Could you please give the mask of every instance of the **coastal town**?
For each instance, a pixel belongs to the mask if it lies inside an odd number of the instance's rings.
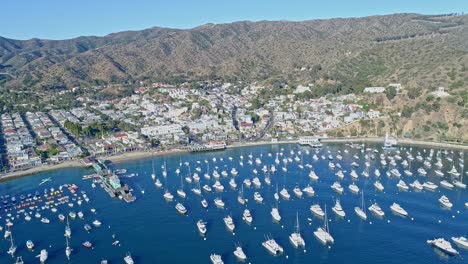
[[[130,95],[110,100],[98,100],[86,95],[104,87],[75,88],[61,94],[81,91],[83,95],[76,98],[81,104],[77,107],[37,112],[11,113],[4,113],[1,118],[3,145],[1,164],[2,172],[18,171],[45,165],[57,164],[65,161],[81,159],[88,156],[103,157],[137,151],[144,152],[158,150],[183,149],[198,151],[224,148],[230,144],[242,142],[296,140],[302,136],[327,137],[327,132],[361,120],[386,119],[384,109],[371,109],[363,102],[362,97],[351,94],[336,96],[328,95],[313,99],[310,94],[313,85],[290,87],[286,83],[277,94],[267,94],[273,88],[253,84],[249,85],[215,82],[200,82],[198,83],[185,83],[176,87],[168,84],[154,83],[134,88]],[[386,87],[366,87],[363,94],[385,94]],[[400,92],[401,84],[388,84]]]

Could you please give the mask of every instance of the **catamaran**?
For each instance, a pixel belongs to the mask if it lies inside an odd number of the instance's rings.
[[[275,256],[279,255],[283,253],[283,248],[279,245],[277,243],[273,238],[268,238],[267,236],[267,240],[263,242],[262,241],[262,246],[268,250],[269,252]]]
[[[305,247],[305,242],[300,233],[299,222],[298,217],[298,213],[296,213],[296,223],[294,231],[289,237],[289,238],[291,242],[296,248],[299,247]]]
[[[361,207],[355,207],[354,210],[357,215],[362,219],[365,220],[367,219],[367,215],[364,208],[365,208],[364,201],[364,191],[362,191],[361,194],[362,194],[361,199]]]
[[[334,239],[330,234],[327,217],[326,210],[326,205],[325,207],[324,222],[324,226],[322,227],[318,227],[316,231],[315,230],[314,235],[322,244],[334,243]]]

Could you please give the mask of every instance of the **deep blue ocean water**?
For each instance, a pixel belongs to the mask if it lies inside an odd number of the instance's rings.
[[[73,168],[37,174],[0,183],[0,195],[21,195],[65,184],[75,183],[88,194],[92,202],[71,208],[66,205],[59,206],[59,213],[66,214],[70,211],[83,211],[85,219],[70,220],[72,231],[71,245],[74,249],[69,263],[98,263],[105,258],[111,263],[122,263],[126,252],[131,252],[136,263],[208,263],[211,252],[221,254],[225,263],[237,263],[233,253],[236,244],[241,244],[248,258],[247,263],[438,263],[468,263],[468,251],[454,247],[461,252],[459,256],[449,257],[435,250],[426,244],[426,240],[441,237],[448,240],[453,236],[468,236],[468,210],[463,204],[468,201],[468,191],[458,189],[448,190],[440,187],[434,192],[400,192],[396,186],[398,179],[385,176],[388,167],[381,167],[378,155],[371,162],[369,179],[360,175],[364,168],[364,153],[341,144],[329,144],[320,149],[318,156],[329,156],[328,150],[335,157],[338,150],[342,151],[343,159],[340,163],[345,174],[341,184],[344,188],[344,195],[338,195],[329,186],[338,179],[333,171],[328,168],[328,159],[313,162],[314,149],[288,144],[235,148],[220,152],[178,154],[124,162],[112,166],[125,169],[139,176],[123,179],[135,192],[137,202],[128,204],[116,198],[111,198],[101,187],[92,188],[90,180],[81,180],[82,176],[94,172],[90,169]],[[51,224],[44,224],[34,217],[30,222],[14,219],[13,236],[18,247],[16,256],[22,256],[26,263],[39,263],[35,256],[45,247],[49,252],[48,263],[68,263],[65,256],[64,223],[58,221],[57,214],[44,210],[41,214],[51,220]],[[201,198],[190,191],[193,186],[183,181],[187,199],[178,198],[176,192],[180,185],[180,178],[174,173],[180,162],[189,162],[193,174],[197,165],[200,169],[201,185],[214,183],[213,176],[209,183],[203,176],[206,169],[205,160],[209,161],[211,171],[217,165],[219,174],[224,168],[229,172],[233,166],[240,172],[235,178],[239,189],[245,177],[254,178],[252,170],[257,168],[262,185],[262,189],[244,188],[244,197],[249,199],[247,205],[255,221],[249,226],[241,219],[244,207],[237,203],[238,190],[231,190],[228,183],[231,175],[220,179],[225,188],[223,193],[202,193],[209,203],[209,209],[201,208]],[[359,155],[357,172],[360,176],[357,185],[364,191],[366,207],[376,200],[385,212],[384,219],[377,218],[367,210],[368,221],[361,221],[354,212],[353,208],[360,205],[361,195],[352,194],[347,187],[352,181],[349,175],[355,152]],[[323,220],[312,216],[309,207],[318,202],[323,208],[327,205],[330,231],[336,242],[329,247],[320,244],[313,235],[318,226],[323,225]],[[272,186],[265,185],[262,169],[263,165],[273,165],[275,156],[282,148],[284,155],[278,158],[292,157],[289,150],[302,151],[302,162],[288,163],[286,174],[281,169],[282,163],[276,166],[278,171],[271,176]],[[273,195],[277,186],[287,188],[292,197],[288,202],[280,199],[279,208],[282,219],[279,224],[273,222],[270,214],[271,208],[275,203]],[[434,165],[426,177],[417,176],[417,170],[423,164],[415,160],[411,166],[413,176],[405,177],[399,161],[397,167],[403,174],[402,178],[408,184],[417,179],[422,182],[428,180],[438,183],[442,179],[434,174]],[[288,238],[294,227],[296,212],[298,212],[302,235],[306,244],[305,250],[293,248]],[[273,237],[284,249],[284,254],[276,257],[270,255],[261,245],[267,235]],[[5,240],[1,231],[0,242],[0,263],[13,263],[15,259],[6,254],[10,244],[9,240]],[[310,183],[316,192],[314,197],[295,198],[293,188],[297,185],[303,188]],[[396,201],[410,214],[404,219],[391,213],[389,206]],[[340,201],[347,215],[344,219],[337,218],[331,210],[337,197]],[[401,155],[405,160],[407,151],[411,151],[415,157],[418,150],[425,157],[429,155],[429,148],[401,147]],[[375,168],[379,168],[382,175],[380,179],[386,190],[380,194],[373,186]],[[222,218],[228,214],[232,215],[236,226],[234,234],[227,231]],[[302,170],[297,166],[310,164],[320,178],[316,183],[309,180],[307,167]],[[451,210],[442,209],[437,199],[444,193],[454,205]],[[200,218],[207,222],[206,240],[197,232],[196,223]],[[85,223],[89,223],[98,218],[104,224],[88,233],[82,228]],[[152,165],[165,187],[157,190],[151,178]],[[180,215],[174,208],[177,201],[182,202],[188,209],[187,215]],[[262,158],[262,166],[248,164],[248,154]],[[166,202],[162,196],[167,187],[175,197],[174,202]],[[216,197],[222,198],[226,205],[224,209],[215,208],[213,201]],[[263,205],[256,203],[253,198],[254,191],[259,191],[264,199]],[[29,251],[24,244],[29,238],[35,242],[35,250]],[[161,167],[165,162],[168,169],[168,179],[161,178]],[[51,176],[54,182],[38,187],[39,181]],[[80,244],[87,240],[93,243],[94,249],[86,249]],[[454,151],[454,161],[459,171],[459,151]],[[442,154],[445,172],[452,167]],[[113,247],[113,233],[122,245]],[[182,164],[181,174],[184,178],[189,170]],[[240,155],[244,156],[244,167],[239,166]],[[2,210],[0,223],[4,223],[6,215]],[[381,145],[368,145],[382,152]],[[90,211],[90,207],[98,210],[95,216]],[[346,147],[350,153],[343,153]]]

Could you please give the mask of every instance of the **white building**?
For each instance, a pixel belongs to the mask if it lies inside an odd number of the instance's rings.
[[[367,114],[368,118],[372,119],[379,118],[380,116],[380,112],[375,110],[370,109]]]
[[[365,87],[364,90],[365,93],[384,93],[386,89],[384,88],[386,87]]]
[[[431,94],[437,97],[446,97],[451,95],[447,92],[446,92],[444,87],[439,87],[435,90],[437,91],[431,92]]]

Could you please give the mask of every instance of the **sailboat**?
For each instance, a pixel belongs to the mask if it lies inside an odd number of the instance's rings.
[[[359,217],[364,220],[368,219],[367,218],[366,211],[365,213],[364,200],[364,191],[360,192],[362,193],[361,202],[361,207],[355,207],[354,210]]]
[[[17,257],[15,264],[24,264],[24,262],[21,256]]]
[[[164,162],[163,166],[163,170],[162,174],[165,179],[167,176],[167,172],[166,163]]]
[[[183,188],[183,180],[181,175],[180,177],[181,181],[181,185],[180,189],[177,190],[177,194],[182,198],[185,198],[186,196],[186,194]]]
[[[152,172],[151,176],[154,181],[156,177],[156,175],[154,165],[154,161],[152,161]]]
[[[241,205],[245,205],[246,202],[243,196],[243,185],[241,185],[241,189],[240,189],[238,197],[238,201]]]
[[[298,212],[296,212],[296,223],[294,232],[289,236],[289,238],[291,242],[296,248],[299,247],[305,247],[305,242],[303,238],[301,236],[300,232],[298,216]]]
[[[318,227],[316,231],[314,233],[315,237],[323,244],[334,243],[334,239],[333,238],[330,234],[327,217],[327,213],[326,206],[325,204],[325,209],[324,226],[322,227]]]
[[[71,229],[69,225],[68,216],[67,217],[67,224],[65,228],[65,232],[64,236],[69,237],[67,238],[71,238]]]
[[[69,245],[68,237],[66,237],[66,248],[65,253],[68,260],[70,260],[71,251],[72,251],[71,247]]]
[[[11,242],[9,250],[6,252],[13,257],[16,251],[17,247],[14,243],[12,234],[10,234],[10,242]]]
[[[276,185],[276,191],[274,195],[274,198],[277,202],[279,200],[278,187],[277,183]]]

